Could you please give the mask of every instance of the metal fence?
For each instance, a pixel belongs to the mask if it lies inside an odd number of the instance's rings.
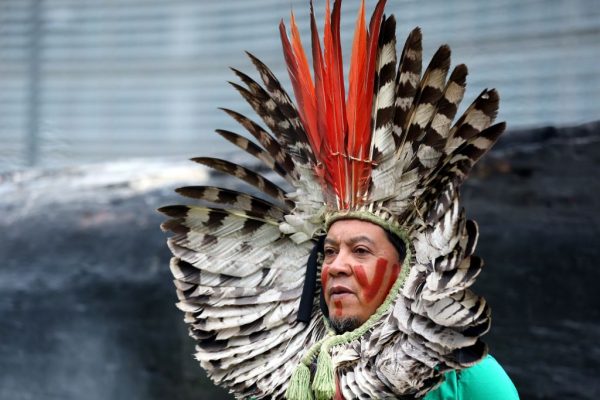
[[[227,66],[251,70],[242,50],[249,50],[264,60],[289,88],[280,48],[277,25],[293,8],[307,38],[308,1],[301,0],[239,0],[217,1],[179,0],[0,0],[0,171],[33,165],[49,167],[133,157],[168,156],[189,157],[208,152],[218,153],[227,147],[212,131],[217,127],[241,131],[216,107],[221,106],[250,112],[226,81],[235,78]],[[600,87],[600,8],[595,0],[498,0],[494,2],[433,0],[427,1],[388,1],[387,11],[397,16],[399,42],[415,25],[423,28],[425,53],[429,57],[441,43],[452,46],[454,63],[465,62],[471,70],[467,100],[486,87],[498,87],[502,96],[501,116],[512,128],[546,125],[568,125],[599,119]],[[342,29],[349,44],[359,0],[344,0]],[[321,10],[323,1],[316,1],[316,8]],[[376,1],[367,1],[370,11]]]

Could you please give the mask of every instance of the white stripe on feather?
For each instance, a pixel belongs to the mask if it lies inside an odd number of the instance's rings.
[[[378,73],[383,69],[383,67],[396,58],[396,41],[392,40],[384,45],[379,51],[378,56]]]

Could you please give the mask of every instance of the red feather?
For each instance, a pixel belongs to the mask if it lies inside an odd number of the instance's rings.
[[[357,158],[360,159],[361,148],[364,144],[363,132],[361,128],[362,122],[361,120],[365,118],[365,113],[361,113],[361,102],[365,100],[363,91],[367,57],[366,52],[367,35],[365,23],[365,7],[364,0],[362,0],[356,23],[350,64],[349,79],[349,88],[347,104],[348,120],[348,131],[346,149],[349,162],[350,176],[348,176],[350,197],[348,200],[350,206],[355,203],[360,172],[356,162]]]
[[[346,199],[346,180],[347,172],[345,159],[341,156],[345,149],[344,142],[345,133],[347,129],[344,76],[342,54],[340,36],[340,12],[341,14],[340,2],[335,2],[334,5],[333,15],[330,16],[330,5],[329,0],[327,0],[326,5],[324,36],[325,57],[328,69],[331,92],[331,111],[333,122],[333,128],[326,132],[328,145],[331,156],[328,167],[331,171],[332,178],[331,183],[335,188],[339,199]]]
[[[372,161],[368,159],[371,141],[371,128],[374,76],[375,78],[379,34],[386,0],[379,1],[370,21],[368,32],[365,20],[365,2],[362,0],[356,23],[348,81],[348,93],[346,99],[340,36],[340,18],[341,0],[334,2],[332,15],[328,0],[326,5],[323,46],[322,51],[313,9],[311,1],[311,34],[314,80],[313,84],[293,13],[291,17],[291,44],[287,36],[284,24],[279,25],[286,62],[298,104],[299,114],[317,160],[316,172],[334,192],[339,208],[346,209],[358,205],[365,200],[372,168]]]
[[[321,50],[320,41],[316,24],[313,7],[311,1],[311,33],[312,51],[313,65],[315,80],[315,84],[317,127],[320,139],[322,140],[326,132],[331,128],[331,124],[329,120],[329,107],[327,95],[329,93],[329,89],[323,57]],[[319,154],[326,154],[326,149],[322,146],[315,149]],[[319,157],[322,161],[324,157]]]

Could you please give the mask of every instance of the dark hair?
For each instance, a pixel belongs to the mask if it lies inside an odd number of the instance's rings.
[[[389,241],[394,247],[398,253],[399,261],[403,262],[406,255],[406,246],[404,241],[399,237],[388,230],[384,230]]]

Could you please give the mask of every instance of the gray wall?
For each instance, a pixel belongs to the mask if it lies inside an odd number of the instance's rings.
[[[164,218],[153,210],[167,204],[195,203],[174,194],[173,187],[205,183],[209,173],[190,162],[181,163],[155,161],[112,163],[61,170],[0,175],[0,317],[0,400],[161,400],[224,399],[223,391],[206,382],[198,364],[192,358],[193,342],[186,332],[182,313],[173,305],[177,301],[168,264],[170,254],[158,225]],[[486,158],[462,189],[468,217],[477,220],[481,230],[477,251],[486,264],[475,285],[476,292],[484,295],[492,308],[492,329],[485,337],[494,355],[508,371],[524,400],[595,400],[600,398],[600,299],[597,283],[600,279],[598,235],[600,231],[600,181],[596,178],[600,160],[600,123],[575,129],[510,132]],[[211,173],[211,183],[234,188],[239,182],[232,179],[225,182]]]

